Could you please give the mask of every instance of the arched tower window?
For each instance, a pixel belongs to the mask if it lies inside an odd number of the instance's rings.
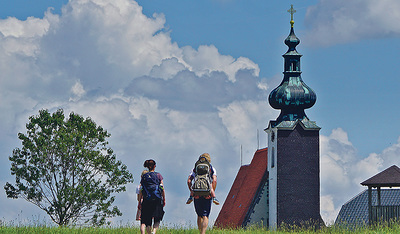
[[[271,152],[271,168],[274,168],[275,166],[275,151],[274,147],[272,147]]]

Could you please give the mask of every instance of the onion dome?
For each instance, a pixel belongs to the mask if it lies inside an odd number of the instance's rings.
[[[284,42],[288,47],[288,51],[283,55],[284,59],[284,78],[280,85],[271,92],[269,96],[269,104],[275,109],[279,109],[282,111],[276,121],[277,123],[284,121],[289,121],[302,120],[307,117],[304,110],[312,107],[316,101],[316,95],[314,91],[304,83],[301,77],[300,62],[300,58],[302,55],[297,52],[296,47],[300,42],[294,32],[293,12],[294,13],[293,5],[289,11],[292,15],[291,26],[291,30],[289,35]]]

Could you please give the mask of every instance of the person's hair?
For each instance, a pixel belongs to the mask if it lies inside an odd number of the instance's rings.
[[[207,153],[203,153],[203,154],[199,156],[199,158],[204,157],[206,158],[209,163],[211,163],[211,158],[209,154]]]
[[[144,163],[144,167],[147,167],[149,170],[150,171],[154,170],[156,163],[153,159],[148,159],[150,160],[146,160]]]

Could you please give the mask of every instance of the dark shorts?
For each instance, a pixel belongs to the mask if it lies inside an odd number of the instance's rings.
[[[201,197],[197,199],[195,197],[194,202],[194,203],[196,214],[201,217],[205,216],[208,217],[210,213],[212,201],[210,197],[210,199],[206,199],[203,197]]]
[[[164,214],[163,205],[161,200],[156,200],[154,201],[143,201],[142,205],[141,214],[141,224],[145,224],[147,226],[152,226],[152,221],[154,217],[154,223],[159,222],[162,220]]]

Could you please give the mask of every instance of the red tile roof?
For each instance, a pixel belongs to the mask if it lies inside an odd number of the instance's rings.
[[[229,193],[219,214],[214,225],[220,228],[240,228],[245,220],[246,215],[250,208],[264,175],[267,170],[267,147],[256,151],[250,165],[241,166]]]
[[[361,183],[361,184],[365,186],[382,187],[400,187],[400,168],[395,165],[394,165],[379,173],[365,181]]]

